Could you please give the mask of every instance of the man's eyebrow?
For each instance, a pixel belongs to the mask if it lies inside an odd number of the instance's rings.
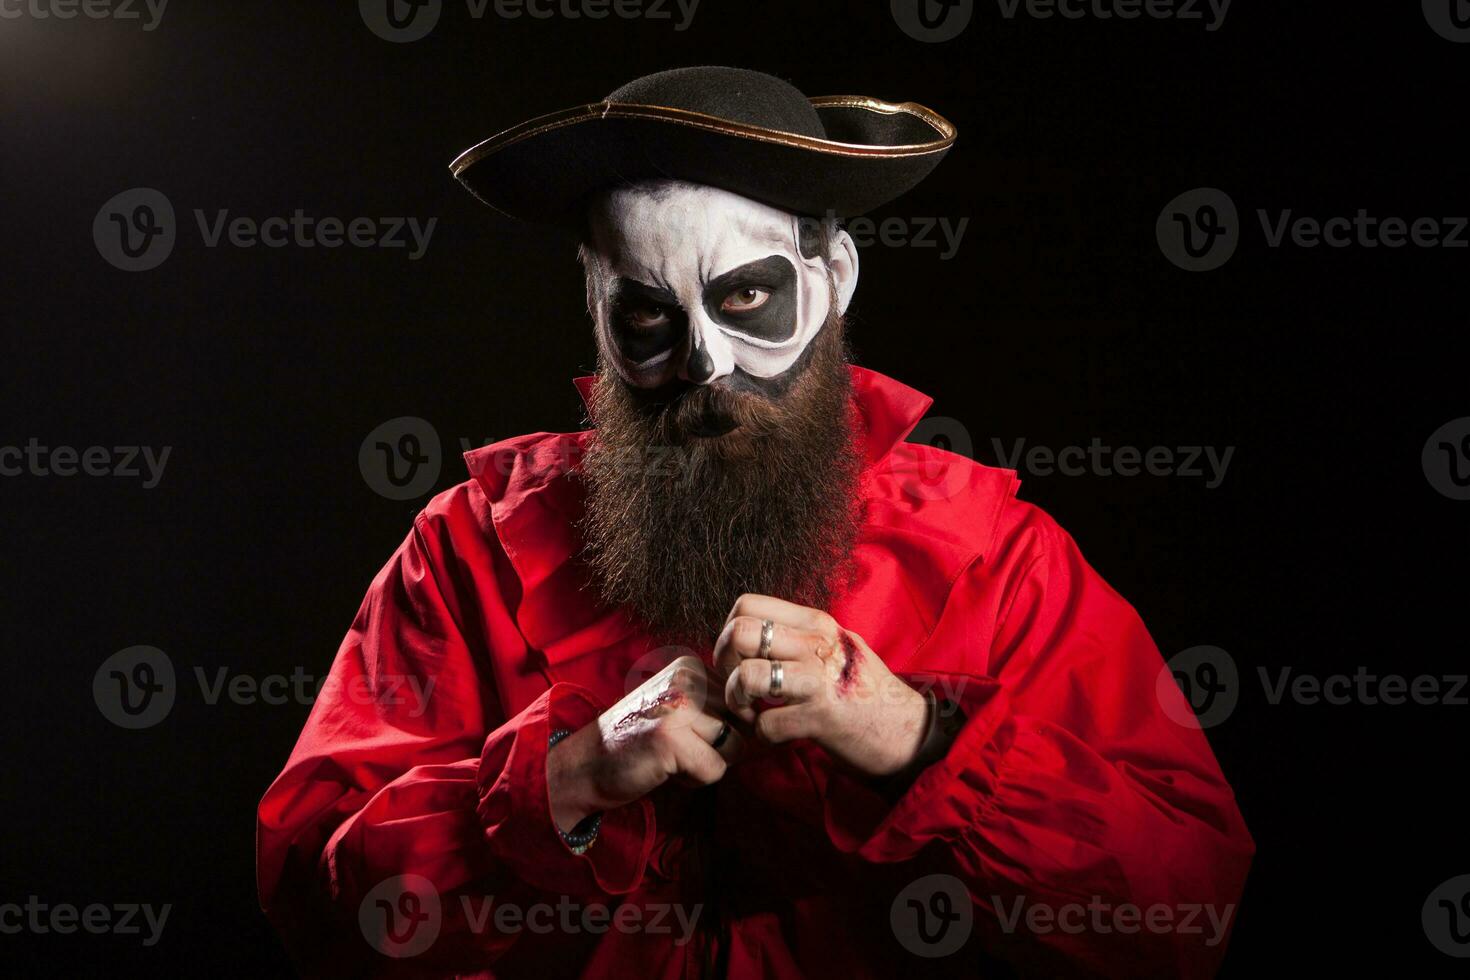
[[[710,280],[706,288],[711,289],[721,288],[750,280],[754,280],[767,285],[779,285],[794,276],[794,270],[790,262],[781,255],[772,255],[765,258],[750,262],[724,272]]]
[[[613,279],[613,297],[617,298],[626,292],[639,297],[668,305],[678,305],[677,297],[671,292],[664,288],[647,284],[632,278],[618,276]]]

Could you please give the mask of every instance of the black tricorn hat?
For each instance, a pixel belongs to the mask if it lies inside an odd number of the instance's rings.
[[[452,174],[483,202],[513,218],[580,227],[588,195],[616,184],[655,178],[677,179],[719,187],[795,214],[848,217],[870,211],[911,189],[932,171],[957,137],[953,124],[935,112],[914,102],[891,103],[863,96],[807,97],[787,81],[753,70],[712,66],[674,69],[641,77],[612,92],[604,100],[537,117],[500,133],[461,153],[450,166]]]

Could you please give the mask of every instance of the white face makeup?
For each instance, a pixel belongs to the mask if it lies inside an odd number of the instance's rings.
[[[844,231],[832,237],[829,257],[801,255],[799,217],[717,188],[663,180],[612,190],[591,207],[588,263],[597,263],[593,307],[600,350],[631,386],[655,388],[677,378],[705,385],[740,372],[755,380],[776,380],[791,371],[823,326],[830,311],[829,263],[840,312],[845,310],[858,280],[855,245]]]

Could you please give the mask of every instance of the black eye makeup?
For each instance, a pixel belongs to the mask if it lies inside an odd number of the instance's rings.
[[[687,317],[674,296],[668,291],[629,279],[620,277],[614,281],[610,310],[610,325],[614,340],[623,356],[631,362],[641,363],[672,349],[681,342],[687,330]]]
[[[773,255],[726,272],[709,283],[702,294],[706,313],[716,322],[731,332],[766,341],[778,343],[792,339],[797,329],[797,271],[789,260],[779,255]]]

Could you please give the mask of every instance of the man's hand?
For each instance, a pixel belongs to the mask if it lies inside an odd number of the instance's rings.
[[[589,724],[563,740],[548,752],[547,774],[552,816],[562,831],[569,831],[591,813],[609,810],[637,800],[672,778],[691,785],[705,785],[718,781],[738,751],[739,735],[727,727],[718,698],[711,703],[705,666],[694,656],[679,657]],[[718,750],[711,745],[725,733]]]
[[[767,596],[746,594],[737,601],[714,648],[715,669],[725,676],[725,701],[731,712],[754,728],[758,736],[771,744],[809,737],[834,756],[860,772],[873,777],[888,776],[905,768],[916,757],[925,733],[928,709],[925,697],[889,671],[885,664],[858,635],[842,628],[828,613]],[[779,699],[772,699],[773,663],[779,663],[782,677]],[[765,620],[773,624],[768,651],[760,655]],[[779,700],[779,704],[756,711],[757,700]]]

